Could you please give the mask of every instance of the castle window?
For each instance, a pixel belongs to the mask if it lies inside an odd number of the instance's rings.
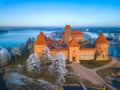
[[[100,52],[103,53],[103,51]]]

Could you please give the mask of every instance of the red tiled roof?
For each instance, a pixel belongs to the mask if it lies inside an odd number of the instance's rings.
[[[71,35],[83,35],[83,34],[80,30],[76,30],[72,32],[71,31]]]
[[[36,40],[34,44],[37,45],[47,45],[47,43],[45,39],[45,36],[43,32],[40,32],[39,35],[38,35]]]
[[[69,46],[70,47],[79,47],[79,46],[76,41],[77,40],[71,40]]]
[[[96,38],[95,43],[106,43],[107,45],[108,42],[103,33],[101,33],[97,39]]]

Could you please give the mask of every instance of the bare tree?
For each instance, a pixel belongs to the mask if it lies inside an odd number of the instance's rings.
[[[21,52],[19,48],[15,47],[14,47],[11,52],[13,52],[11,53],[15,55],[15,61],[17,58],[17,56],[21,56]]]

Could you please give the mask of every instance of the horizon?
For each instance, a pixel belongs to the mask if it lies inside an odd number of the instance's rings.
[[[108,0],[104,1],[104,0],[99,1],[93,0],[52,0],[10,0],[12,1],[6,0],[0,0],[0,13],[1,11],[0,18],[0,27],[34,27],[51,26],[49,27],[56,26],[66,26],[64,25],[69,24],[72,26],[98,27],[120,27],[120,17],[119,19],[120,14],[119,9],[120,11],[120,1],[116,0]]]

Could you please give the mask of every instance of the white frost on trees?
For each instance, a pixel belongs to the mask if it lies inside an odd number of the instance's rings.
[[[21,50],[19,48],[15,47],[12,49],[12,53],[15,55],[21,56]]]
[[[1,48],[0,51],[0,64],[1,66],[6,65],[9,60],[10,62],[11,56],[7,49],[3,48]]]
[[[43,55],[49,59],[51,58],[50,51],[48,47],[45,47],[44,50]]]
[[[67,71],[65,67],[66,67],[66,63],[64,54],[62,53],[59,53],[55,54],[52,58],[54,59],[52,60],[51,61],[51,65],[49,66],[49,70],[50,72],[55,74],[55,78],[57,83],[61,85],[63,83],[65,83],[65,79],[64,76],[66,75]]]
[[[31,54],[28,59],[27,62],[27,70],[32,73],[40,74],[42,69],[41,67],[41,63],[37,55],[35,54]]]

